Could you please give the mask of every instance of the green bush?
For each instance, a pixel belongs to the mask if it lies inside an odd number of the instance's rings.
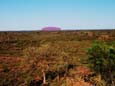
[[[97,74],[101,74],[102,78],[106,81],[109,86],[115,86],[114,83],[114,79],[115,65],[115,50],[112,46],[108,45],[104,42],[93,42],[95,43],[91,46],[92,47],[88,49],[88,53],[89,57],[88,59],[90,66]]]
[[[8,66],[4,64],[3,65],[3,71],[5,72],[9,72]]]

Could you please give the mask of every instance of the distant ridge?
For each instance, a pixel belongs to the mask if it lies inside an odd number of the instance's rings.
[[[43,30],[41,31],[60,31],[62,29],[58,27],[45,27],[41,29]]]

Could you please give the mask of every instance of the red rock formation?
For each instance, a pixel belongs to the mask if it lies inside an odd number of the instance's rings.
[[[62,29],[58,27],[45,27],[41,29],[44,31],[60,31]]]

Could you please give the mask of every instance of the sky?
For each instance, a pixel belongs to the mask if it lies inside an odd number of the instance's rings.
[[[40,30],[44,27],[59,27],[63,29],[64,30],[68,30],[87,29],[114,29],[115,27],[115,0],[0,0],[0,31],[10,31],[15,30],[13,31],[28,30]]]

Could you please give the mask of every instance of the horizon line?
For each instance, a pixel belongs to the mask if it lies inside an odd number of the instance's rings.
[[[47,30],[0,30],[0,32],[38,32],[36,31],[45,32],[55,32],[68,31],[97,31],[101,30],[99,31],[110,30],[115,30],[115,28],[111,29],[104,29],[100,28],[102,29],[64,29],[53,31],[55,30],[49,30],[51,31]]]

